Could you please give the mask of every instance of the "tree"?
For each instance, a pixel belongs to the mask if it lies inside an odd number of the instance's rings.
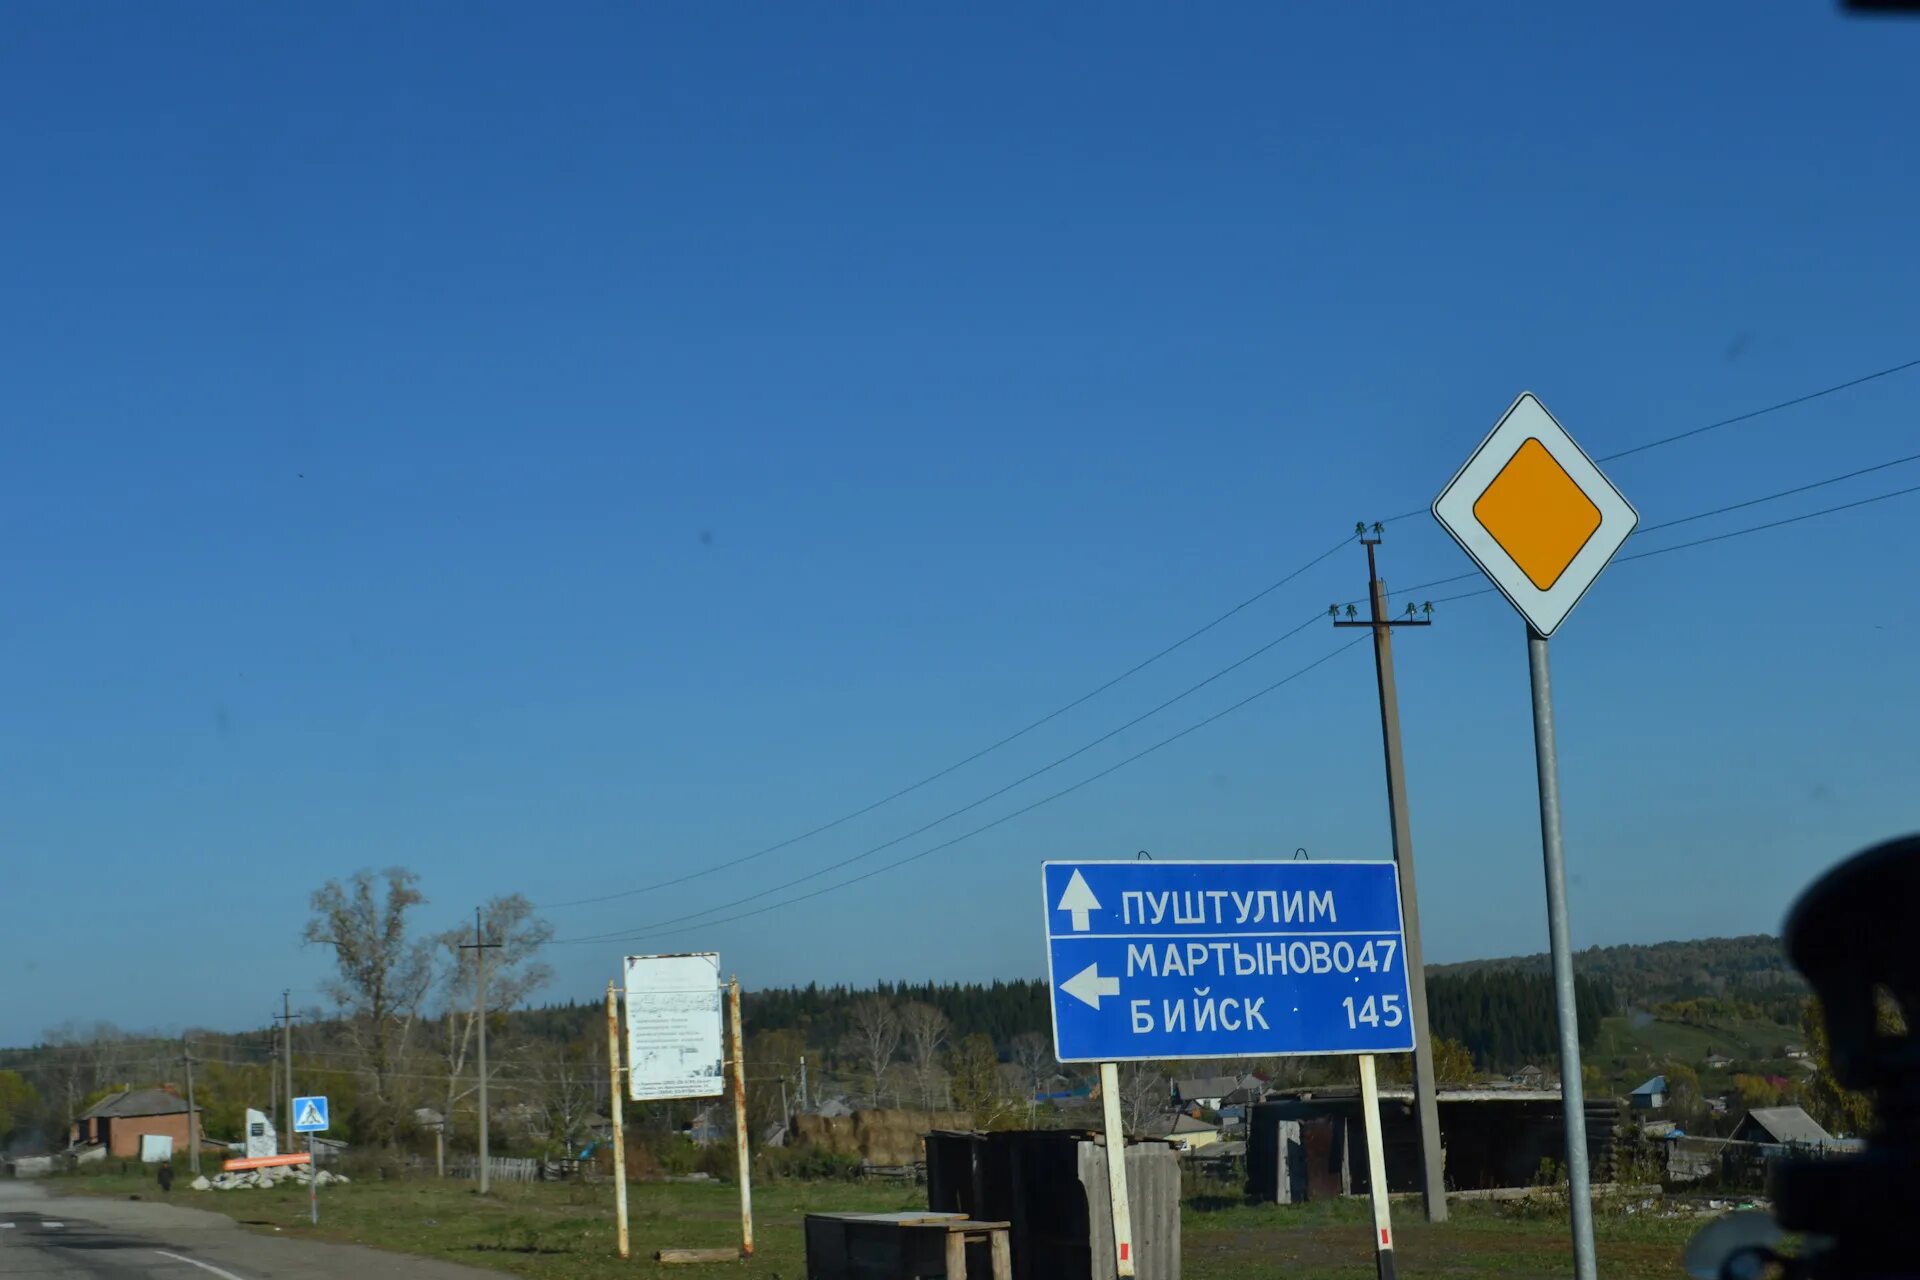
[[[28,1080],[17,1071],[0,1070],[0,1140],[4,1140],[18,1129],[24,1128],[37,1119],[41,1108],[41,1101],[38,1092]]]
[[[1139,1136],[1149,1123],[1166,1112],[1170,1108],[1171,1097],[1169,1080],[1153,1063],[1134,1062],[1119,1064],[1120,1101],[1125,1132]]]
[[[373,1134],[390,1147],[395,1143],[406,1107],[404,1062],[411,1035],[433,976],[430,944],[407,938],[408,911],[425,901],[412,871],[394,866],[380,873],[362,870],[343,882],[330,880],[311,896],[313,916],[305,928],[305,941],[333,948],[338,974],[325,988],[343,1016],[343,1032],[359,1054],[367,1089],[363,1102]]]
[[[957,1108],[971,1113],[976,1129],[996,1129],[1006,1127],[1017,1113],[1015,1100],[1009,1097],[1002,1081],[999,1058],[991,1037],[978,1032],[965,1036],[950,1053],[953,1100]]]
[[[923,1109],[932,1110],[934,1103],[934,1083],[939,1071],[940,1050],[946,1043],[951,1027],[949,1018],[938,1009],[926,1003],[914,1002],[905,1006],[901,1014],[908,1054],[921,1095]]]
[[[1661,1070],[1667,1082],[1667,1109],[1677,1120],[1684,1121],[1697,1118],[1704,1113],[1706,1106],[1698,1071],[1690,1065],[1679,1061],[1670,1061]]]
[[[1040,1093],[1057,1066],[1048,1037],[1040,1032],[1024,1032],[1014,1038],[1010,1046],[1010,1058],[1018,1072],[1021,1090],[1027,1102],[1030,1121]]]
[[[514,894],[494,898],[481,909],[480,924],[484,939],[475,939],[471,927],[444,931],[432,940],[441,965],[442,1025],[441,1053],[446,1075],[443,1114],[451,1118],[458,1103],[477,1091],[477,1078],[465,1079],[468,1057],[476,1051],[480,952],[469,944],[482,940],[499,945],[485,951],[487,1011],[489,1017],[515,1008],[551,979],[551,968],[538,960],[539,951],[552,936],[552,925],[535,915],[533,905],[522,895]]]
[[[1803,1097],[1807,1110],[1823,1127],[1837,1136],[1857,1136],[1866,1134],[1872,1129],[1875,1117],[1872,1098],[1865,1093],[1845,1087],[1834,1075],[1831,1057],[1831,1046],[1821,1005],[1817,997],[1807,999],[1802,1006],[1800,1021],[1811,1061],[1815,1064],[1816,1072],[1804,1088]],[[1876,1004],[1876,1032],[1883,1037],[1896,1037],[1906,1034],[1905,1022],[1897,1005],[1884,996]]]
[[[536,1044],[526,1058],[522,1073],[527,1083],[521,1091],[540,1117],[547,1142],[569,1154],[576,1154],[586,1138],[606,1067],[601,1046],[585,1041],[566,1043],[547,1041]]]
[[[902,1028],[899,1012],[892,1002],[879,996],[869,996],[856,1001],[849,1012],[848,1042],[852,1051],[867,1069],[871,1082],[871,1106],[881,1106],[881,1090],[886,1073],[896,1054],[901,1040]]]
[[[1779,1105],[1782,1099],[1781,1091],[1764,1077],[1750,1074],[1736,1074],[1733,1078],[1734,1086],[1743,1107],[1749,1111]]]

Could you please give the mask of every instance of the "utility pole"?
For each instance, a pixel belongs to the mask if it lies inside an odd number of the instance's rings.
[[[479,1145],[478,1190],[484,1196],[490,1191],[489,1162],[489,1125],[487,1079],[487,1046],[486,951],[499,948],[502,944],[486,942],[482,931],[481,908],[475,907],[475,943],[461,945],[462,950],[475,950],[476,974],[476,1017],[478,1024],[478,1131]]]
[[[182,1040],[185,1065],[188,1112],[190,1171],[197,1176],[201,1173],[200,1156],[200,1129],[199,1116],[195,1100],[193,1069],[193,1058],[187,1036],[183,1033]]]
[[[1336,627],[1366,627],[1372,629],[1383,738],[1393,850],[1401,892],[1404,942],[1415,1043],[1415,1099],[1421,1140],[1424,1200],[1428,1222],[1443,1222],[1448,1218],[1444,1179],[1444,1152],[1439,1128],[1435,1078],[1400,722],[1391,644],[1393,627],[1431,625],[1430,616],[1418,617],[1411,603],[1406,617],[1392,620],[1387,613],[1387,590],[1377,571],[1376,549],[1384,531],[1383,524],[1358,525],[1359,540],[1366,549],[1369,574],[1369,619],[1354,621],[1352,605],[1347,608],[1348,621],[1339,620],[1339,606],[1332,607]]]
[[[283,1024],[283,1045],[285,1080],[284,1100],[285,1110],[285,1139],[284,1152],[291,1153],[295,1146],[293,1102],[294,1096],[291,1033],[292,1022],[301,1015],[292,1014],[290,1008],[290,990],[283,990],[283,1012],[275,1018]]]
[[[808,1082],[806,1057],[801,1055],[799,1061],[799,1109],[804,1114],[808,1108]]]

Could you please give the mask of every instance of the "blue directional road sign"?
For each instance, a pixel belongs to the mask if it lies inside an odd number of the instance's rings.
[[[1062,1062],[1406,1052],[1414,1045],[1396,869],[1392,862],[1129,861],[1044,863],[1043,878],[1056,1054]]]
[[[325,1095],[294,1098],[294,1131],[307,1133],[326,1131],[329,1127],[329,1102]]]

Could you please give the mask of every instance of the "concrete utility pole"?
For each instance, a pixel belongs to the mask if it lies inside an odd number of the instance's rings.
[[[502,944],[486,942],[482,931],[481,908],[475,907],[475,943],[460,945],[463,950],[472,949],[476,954],[476,1017],[478,1024],[478,1135],[479,1145],[478,1188],[480,1195],[488,1194],[490,1189],[489,1162],[489,1117],[487,1083],[487,1046],[486,951],[499,948]]]
[[[1376,552],[1384,527],[1376,523],[1369,534],[1366,525],[1359,526],[1359,539],[1366,550],[1369,572],[1369,617],[1366,621],[1338,620],[1338,605],[1332,608],[1336,627],[1367,627],[1373,631],[1377,683],[1381,716],[1393,851],[1401,893],[1405,952],[1415,1043],[1415,1097],[1421,1141],[1425,1211],[1429,1222],[1444,1222],[1448,1216],[1444,1179],[1444,1154],[1438,1120],[1437,1101],[1408,801],[1391,639],[1394,626],[1430,626],[1430,617],[1416,617],[1413,605],[1404,619],[1390,619],[1387,614],[1387,590],[1377,571]]]
[[[293,1075],[291,1033],[292,1022],[301,1015],[292,1014],[290,1008],[290,990],[283,990],[283,1013],[276,1018],[283,1024],[283,1043],[285,1086],[284,1094],[285,1116],[285,1143],[282,1152],[291,1153],[295,1148]]]
[[[201,1173],[200,1156],[200,1129],[198,1112],[196,1107],[193,1071],[193,1057],[184,1032],[182,1037],[188,1108],[188,1134],[190,1161],[190,1171],[197,1176]]]

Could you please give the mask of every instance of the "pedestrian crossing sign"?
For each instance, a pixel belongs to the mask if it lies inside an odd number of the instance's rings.
[[[294,1131],[307,1133],[326,1131],[329,1127],[329,1105],[327,1096],[310,1096],[294,1098]]]

